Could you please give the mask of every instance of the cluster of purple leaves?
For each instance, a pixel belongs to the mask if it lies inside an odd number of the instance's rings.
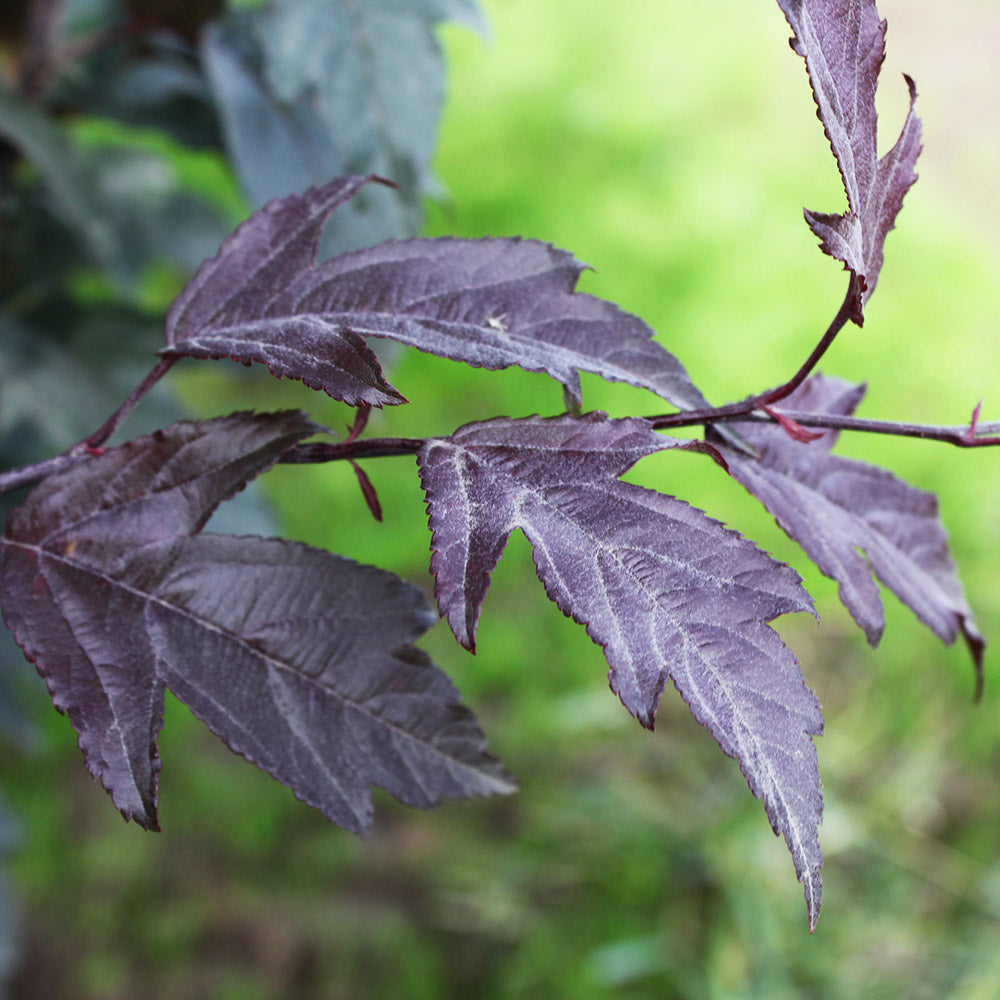
[[[344,827],[363,832],[371,822],[370,787],[377,784],[410,805],[429,807],[445,798],[511,792],[514,783],[485,748],[481,730],[446,676],[413,643],[438,617],[415,588],[391,575],[294,542],[200,533],[215,507],[276,462],[362,457],[364,442],[302,443],[325,430],[298,413],[235,414],[198,424],[185,422],[85,459],[45,479],[11,517],[0,545],[0,598],[6,620],[77,730],[87,766],[127,818],[157,828],[158,735],[168,687],[231,746]],[[841,598],[873,644],[885,625],[876,576],[946,642],[963,634],[980,669],[983,646],[956,575],[934,499],[878,468],[831,455],[834,433],[807,444],[779,426],[742,422],[697,444],[659,434],[649,420],[592,413],[470,423],[449,436],[387,446],[415,453],[428,505],[436,602],[458,641],[471,651],[492,571],[515,528],[527,535],[545,593],[605,651],[611,688],[642,725],[651,729],[668,679],[745,775],[792,854],[813,928],[820,909],[822,796],[813,737],[822,732],[821,708],[771,621],[813,606],[796,572],[683,500],[621,481],[622,474],[649,454],[680,449],[702,450],[760,499],[824,572],[839,582]],[[326,217],[375,178],[347,177],[267,204],[240,227],[200,269],[168,313],[163,358],[233,358],[297,380],[361,409],[404,404],[367,341],[386,338],[491,371],[516,366],[550,375],[579,404],[581,371],[644,388],[684,411],[711,408],[680,363],[638,318],[574,289],[583,266],[565,251],[527,239],[418,239],[385,243],[317,263],[317,248]],[[878,161],[874,96],[886,30],[870,0],[780,0],[809,73],[819,113],[844,180],[849,209],[841,215],[805,213],[822,246],[851,272],[850,316],[859,324],[883,263],[883,244],[914,176],[920,125],[911,108],[897,145]],[[861,399],[862,388],[816,376],[786,400],[795,410],[850,415]]]

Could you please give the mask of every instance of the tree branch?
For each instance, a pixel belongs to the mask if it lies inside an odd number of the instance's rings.
[[[279,461],[286,464],[311,464],[342,460],[353,461],[366,458],[415,455],[425,443],[425,439],[395,438],[349,440],[339,443],[309,443],[294,446],[284,453]]]
[[[783,410],[782,415],[805,427],[866,432],[938,441],[964,448],[1000,446],[1000,422],[983,424],[945,425],[932,425],[865,419],[856,417],[788,410]],[[755,413],[739,418],[756,422],[777,422],[776,418]]]

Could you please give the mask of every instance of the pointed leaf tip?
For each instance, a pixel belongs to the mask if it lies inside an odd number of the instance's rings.
[[[806,211],[806,220],[821,242],[822,250],[840,261],[858,278],[858,292],[851,319],[861,326],[864,306],[876,287],[884,258],[884,242],[901,208],[903,198],[917,178],[914,167],[921,148],[921,124],[913,109],[917,90],[911,77],[903,75],[910,94],[910,107],[897,143],[879,161],[877,151],[876,85],[884,56],[886,25],[877,12],[874,0],[777,0],[794,32],[792,49],[805,59],[817,110],[839,168],[848,200],[848,212],[838,215]]]
[[[372,175],[341,177],[308,191],[272,201],[256,212],[224,241],[218,254],[203,263],[169,311],[166,326],[167,346],[160,353],[206,359],[232,358],[245,364],[262,363],[278,378],[293,378],[352,405],[397,405],[407,401],[385,378],[377,358],[360,336],[346,325],[327,322],[323,317],[297,308],[283,294],[295,278],[314,267],[320,235],[329,215],[357,193],[368,182],[384,180]]]

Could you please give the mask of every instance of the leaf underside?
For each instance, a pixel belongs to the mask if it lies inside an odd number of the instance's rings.
[[[864,304],[874,291],[883,263],[884,242],[895,221],[905,195],[916,179],[915,164],[921,149],[921,124],[913,109],[917,90],[911,78],[905,77],[910,95],[910,107],[897,143],[879,160],[877,152],[877,121],[875,91],[885,51],[885,22],[880,19],[873,0],[777,0],[794,32],[792,48],[805,59],[819,118],[835,155],[848,199],[848,211],[840,215],[805,211],[807,222],[820,239],[822,250],[842,262],[857,277],[856,294],[852,306],[852,319],[862,324]]]
[[[621,481],[618,477],[643,456],[692,443],[658,436],[643,419],[610,420],[600,413],[580,418],[497,420],[464,426],[449,438],[429,441],[418,456],[433,537],[431,564],[439,606],[460,642],[473,649],[480,608],[492,573],[513,530],[520,527],[532,544],[537,572],[550,598],[603,648],[610,664],[610,687],[644,726],[652,728],[662,690],[668,677],[726,753],[737,759],[754,793],[763,799],[774,830],[784,836],[804,885],[811,925],[819,915],[822,859],[818,839],[822,800],[813,736],[823,731],[818,702],[803,680],[794,656],[767,623],[783,613],[812,609],[795,571],[771,558],[746,539],[679,500]]]
[[[288,447],[320,429],[298,413],[236,414],[201,424],[183,423],[109,451],[89,462],[44,481],[12,515],[0,547],[0,593],[5,617],[23,650],[46,680],[55,705],[72,719],[89,769],[101,781],[124,816],[157,829],[158,734],[163,720],[164,688],[171,689],[227,743],[343,827],[362,832],[371,822],[370,784],[380,785],[408,804],[427,807],[449,797],[508,792],[514,788],[497,761],[485,752],[482,734],[449,680],[411,642],[436,620],[417,589],[390,574],[300,544],[278,540],[197,533],[219,503],[277,460]]]
[[[785,531],[800,544],[824,574],[838,581],[840,598],[873,646],[880,641],[885,625],[884,610],[875,575],[940,638],[949,644],[963,634],[974,659],[978,687],[982,682],[984,644],[957,575],[935,496],[906,484],[886,470],[858,461],[829,454],[838,437],[832,430],[810,444],[794,440],[779,427],[739,423],[740,431],[761,454],[758,461],[724,447],[731,474],[765,505]],[[790,410],[851,416],[864,395],[864,386],[815,375],[782,403]]]

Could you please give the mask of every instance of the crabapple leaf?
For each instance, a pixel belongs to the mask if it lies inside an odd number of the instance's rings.
[[[917,91],[911,78],[905,77],[911,102],[900,136],[890,151],[878,159],[875,92],[885,50],[886,23],[880,19],[874,0],[777,0],[795,34],[790,44],[806,63],[819,118],[835,155],[848,199],[848,211],[840,215],[805,211],[807,222],[820,239],[822,250],[840,261],[859,279],[852,306],[852,319],[861,325],[864,305],[875,289],[882,266],[884,245],[888,232],[893,228],[905,194],[916,180],[915,164],[921,149],[921,124],[913,109]]]
[[[46,680],[57,708],[71,717],[89,770],[102,782],[125,817],[157,829],[158,734],[162,724],[164,688],[171,689],[226,742],[339,824],[361,832],[371,821],[369,782],[380,785],[410,804],[428,806],[447,796],[510,790],[510,781],[486,752],[477,725],[446,677],[410,642],[435,620],[418,591],[392,575],[293,542],[198,533],[217,505],[278,459],[291,445],[321,429],[298,413],[254,415],[242,413],[199,424],[184,422],[122,446],[44,481],[12,515],[0,547],[0,601],[18,642]]]
[[[761,455],[756,460],[724,447],[731,474],[765,505],[785,531],[801,545],[823,573],[839,582],[839,597],[873,646],[879,643],[885,627],[884,610],[875,575],[940,638],[949,644],[962,634],[973,657],[979,686],[982,682],[982,661],[985,647],[957,575],[935,495],[910,486],[886,470],[859,461],[829,454],[838,436],[831,430],[814,442],[799,443],[778,427],[739,423],[739,430]],[[781,403],[791,411],[851,415],[864,396],[864,386],[815,375]]]
[[[462,427],[449,438],[427,441],[418,457],[433,536],[431,564],[439,606],[460,642],[472,649],[479,612],[493,571],[512,531],[519,527],[532,543],[536,569],[549,597],[606,651],[611,688],[645,727],[653,727],[661,693],[668,678],[726,753],[737,759],[755,795],[763,799],[774,830],[785,837],[804,887],[811,925],[819,913],[822,859],[818,839],[822,800],[813,736],[823,731],[819,704],[804,682],[794,656],[767,623],[783,613],[812,609],[797,574],[703,513],[678,499],[621,481],[618,477],[644,456],[672,448],[704,445],[659,436],[644,419],[611,420],[601,413],[583,417],[500,419]]]

